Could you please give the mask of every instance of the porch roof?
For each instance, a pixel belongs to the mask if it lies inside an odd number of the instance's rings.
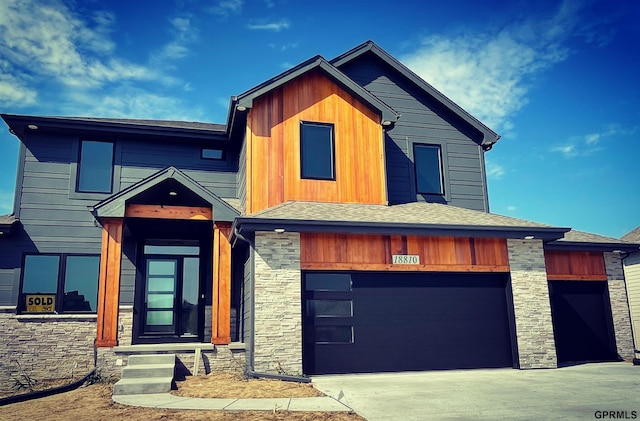
[[[200,199],[210,204],[212,208],[214,221],[232,222],[239,214],[239,212],[222,199],[199,184],[177,168],[170,166],[113,195],[89,208],[96,218],[122,218],[125,214],[126,202],[168,180],[173,180],[194,194]]]

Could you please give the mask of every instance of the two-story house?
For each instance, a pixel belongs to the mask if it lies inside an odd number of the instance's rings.
[[[21,144],[14,215],[0,219],[0,330],[6,346],[0,352],[0,368],[6,380],[23,370],[37,377],[61,377],[96,366],[106,374],[117,373],[129,355],[147,352],[173,352],[188,366],[200,357],[207,370],[238,370],[299,375],[485,367],[548,368],[576,361],[608,361],[633,358],[632,337],[620,253],[639,248],[636,244],[489,213],[484,155],[500,137],[370,41],[330,61],[317,56],[231,99],[227,121],[223,125],[169,121],[1,115]]]

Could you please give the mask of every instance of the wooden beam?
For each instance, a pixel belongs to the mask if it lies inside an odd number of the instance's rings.
[[[168,219],[191,220],[212,220],[212,211],[210,208],[202,207],[176,206],[150,205],[130,204],[126,206],[125,217],[146,218]]]
[[[227,344],[231,342],[230,325],[231,301],[231,246],[229,240],[231,229],[231,225],[227,223],[214,223],[214,243],[213,247],[214,269],[213,289],[212,334],[212,344]]]
[[[590,275],[586,274],[581,275],[561,274],[548,274],[547,279],[551,281],[607,281],[608,279],[606,274],[603,275],[599,274],[594,274]]]
[[[119,295],[122,235],[123,219],[105,219],[103,222],[103,229],[101,253],[98,294],[97,323],[97,334],[95,344],[98,347],[112,347],[117,345]]]
[[[507,273],[510,271],[509,266],[486,266],[433,264],[421,265],[399,264],[355,263],[335,263],[301,262],[301,270],[357,270],[380,271],[412,271],[435,272],[462,272],[485,273]]]

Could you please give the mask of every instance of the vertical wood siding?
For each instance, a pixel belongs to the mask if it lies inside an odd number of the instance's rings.
[[[446,168],[447,177],[445,184],[446,202],[453,205],[488,212],[488,199],[486,189],[486,177],[480,144],[480,134],[471,129],[408,81],[404,77],[372,55],[364,55],[354,61],[347,64],[340,69],[356,82],[371,92],[399,113],[401,117],[393,129],[387,132],[386,145],[387,180],[390,203],[395,204],[424,200],[435,201],[436,198],[426,198],[416,193],[412,155],[412,145],[416,143],[447,144],[443,151],[443,164]]]
[[[634,253],[625,258],[624,263],[624,270],[627,290],[630,314],[632,320],[634,341],[636,349],[640,349],[640,253]]]
[[[549,280],[565,280],[569,281],[574,280],[578,281],[591,280],[598,281],[607,279],[604,257],[602,252],[576,251],[568,251],[546,250],[545,253],[547,276]]]
[[[117,345],[119,295],[123,221],[122,219],[110,219],[104,221],[103,229],[98,290],[97,321],[97,335],[95,345],[98,347],[112,347]]]
[[[212,327],[211,342],[214,344],[227,344],[231,342],[230,319],[231,308],[230,304],[231,300],[231,247],[229,240],[231,229],[231,224],[225,223],[217,223],[214,225],[213,252],[213,258],[214,270],[213,277],[212,302],[213,306],[212,317]]]
[[[509,272],[509,267],[506,243],[505,239],[449,237],[432,237],[380,235],[320,234],[301,233],[301,268],[308,270],[378,270],[401,271],[446,271],[469,272]],[[393,254],[420,256],[420,265],[391,264]]]
[[[386,204],[384,153],[379,116],[319,72],[314,72],[300,77],[254,101],[249,117],[247,139],[247,213],[253,213],[289,200],[382,204]],[[333,123],[335,138],[335,181],[300,179],[300,121]]]

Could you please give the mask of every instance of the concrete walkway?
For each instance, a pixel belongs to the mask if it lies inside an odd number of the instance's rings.
[[[122,395],[114,395],[113,400],[118,403],[126,405],[144,407],[168,409],[220,410],[225,411],[285,411],[352,412],[351,408],[330,397],[290,398],[233,399],[205,398],[193,398],[177,396],[167,393],[158,394]]]

